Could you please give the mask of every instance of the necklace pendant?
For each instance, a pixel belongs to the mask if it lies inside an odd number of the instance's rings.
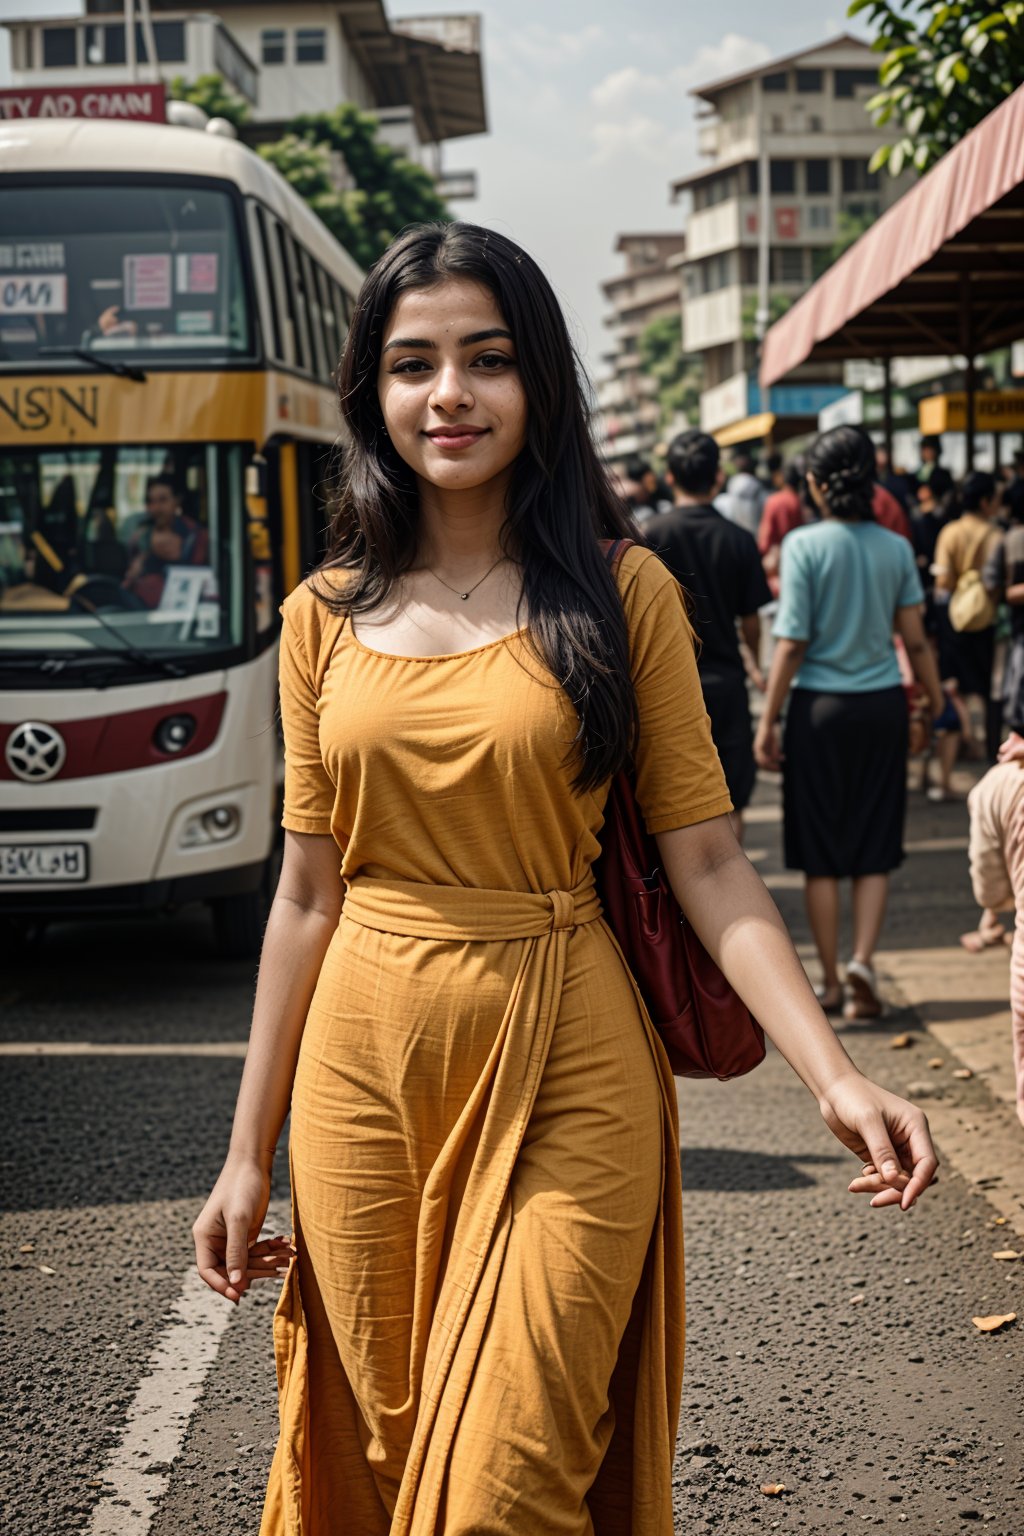
[[[464,592],[459,594],[462,601],[466,601],[471,594],[468,592]]]

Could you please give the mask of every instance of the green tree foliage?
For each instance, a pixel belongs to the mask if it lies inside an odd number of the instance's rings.
[[[250,110],[246,102],[229,88],[218,73],[198,77],[194,82],[188,82],[181,76],[175,78],[168,88],[170,97],[197,105],[211,117],[221,117],[230,121],[239,132],[250,119]]]
[[[288,130],[280,140],[259,147],[259,153],[293,185],[359,265],[368,268],[408,224],[449,219],[450,214],[428,172],[379,139],[377,119],[346,102],[330,113],[301,116],[288,125]],[[171,97],[195,103],[210,115],[227,118],[241,132],[249,121],[249,107],[226,86],[220,75],[207,75],[189,84],[179,76],[170,86]]]
[[[638,349],[644,372],[656,381],[660,414],[659,430],[668,427],[681,417],[692,423],[699,421],[701,366],[699,359],[683,352],[680,317],[670,314],[650,322],[638,339]]]
[[[880,146],[870,163],[873,170],[885,166],[896,176],[908,165],[925,172],[1024,81],[1024,0],[962,0],[958,3],[924,0],[850,0],[848,15],[866,13],[876,32],[872,47],[883,55],[879,72],[880,91],[867,103],[878,126],[894,123],[903,131],[897,142]]]
[[[450,215],[429,173],[378,139],[376,118],[347,103],[329,113],[303,116],[295,120],[283,140],[260,148],[260,153],[289,180],[353,257],[363,268],[371,265],[403,228],[412,223],[449,219]],[[338,190],[332,160],[339,155],[351,186]]]
[[[757,337],[756,321],[759,304],[757,295],[751,293],[744,301],[741,313],[741,334],[744,341],[755,341]],[[769,327],[782,317],[794,303],[793,296],[776,292],[769,295]]]
[[[829,265],[839,259],[877,220],[875,214],[865,213],[856,214],[844,209],[839,211],[837,234],[836,240],[829,249]]]

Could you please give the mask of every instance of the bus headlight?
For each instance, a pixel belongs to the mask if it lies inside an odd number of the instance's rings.
[[[179,847],[192,848],[224,842],[236,836],[241,826],[241,816],[238,808],[232,805],[220,805],[188,818],[179,839]]]
[[[187,748],[195,736],[197,725],[195,717],[190,714],[182,713],[166,717],[158,723],[154,732],[153,741],[158,751],[169,756],[177,755]]]

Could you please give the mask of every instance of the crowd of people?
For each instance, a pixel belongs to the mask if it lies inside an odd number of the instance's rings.
[[[664,480],[639,461],[626,464],[620,486],[644,534],[690,595],[706,704],[733,801],[738,835],[759,767],[782,770],[785,863],[805,876],[807,910],[823,974],[819,997],[825,1010],[854,1020],[877,1017],[884,1007],[873,962],[885,917],[890,873],[902,862],[909,757],[920,762],[920,786],[935,803],[958,800],[952,777],[961,756],[993,765],[971,796],[973,889],[983,910],[979,926],[960,941],[971,951],[1010,941],[998,913],[1016,908],[1024,930],[1024,451],[1000,475],[974,470],[958,481],[944,465],[941,439],[922,438],[918,471],[903,471],[859,428],[843,427],[823,434],[796,457],[735,455],[728,474],[713,437],[692,429],[668,446]],[[1024,1124],[1024,936],[1012,960],[1018,1112]],[[840,968],[840,881],[852,880],[853,945],[844,968]],[[750,711],[750,689],[764,694],[755,733]],[[763,668],[762,637],[766,628],[774,641],[770,668]]]

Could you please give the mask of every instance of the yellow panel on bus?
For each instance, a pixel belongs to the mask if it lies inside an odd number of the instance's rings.
[[[332,443],[339,433],[337,398],[330,389],[281,371],[239,371],[149,372],[145,383],[117,377],[61,373],[0,378],[0,446],[34,446],[131,442],[248,441],[262,443],[278,433]]]

